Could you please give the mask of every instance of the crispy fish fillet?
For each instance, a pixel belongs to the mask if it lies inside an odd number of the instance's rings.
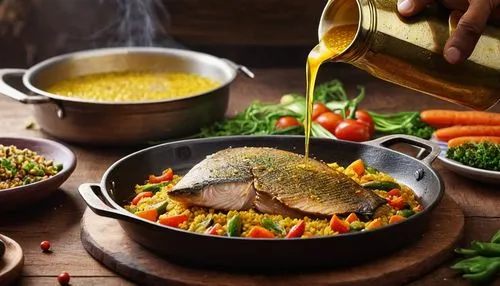
[[[303,156],[294,153],[271,148],[245,147],[225,149],[209,156],[191,169],[177,184],[169,194],[170,198],[190,206],[200,206],[223,210],[246,210],[254,208],[263,213],[278,214],[295,217],[300,217],[305,215],[316,216],[328,216],[353,212],[365,215],[373,215],[375,210],[386,201],[369,190],[365,190],[351,178],[319,161],[311,159],[305,160]]]

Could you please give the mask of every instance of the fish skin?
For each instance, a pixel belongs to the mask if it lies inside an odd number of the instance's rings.
[[[290,152],[272,148],[258,147],[242,147],[225,149],[209,156],[191,169],[177,184],[169,194],[170,198],[189,205],[217,208],[223,204],[226,210],[243,210],[253,207],[248,202],[253,201],[253,206],[264,213],[283,214],[294,217],[307,215],[314,216],[330,216],[334,214],[345,214],[353,212],[368,216],[373,215],[376,209],[386,201],[371,191],[364,189],[348,176],[330,167],[322,162],[309,158],[306,163],[304,156]],[[218,192],[220,197],[212,196],[202,193],[221,184],[232,183],[235,189],[226,193]],[[245,199],[245,203],[237,202],[238,198]],[[249,184],[253,184],[253,191],[249,189]],[[231,203],[222,203],[225,199]]]

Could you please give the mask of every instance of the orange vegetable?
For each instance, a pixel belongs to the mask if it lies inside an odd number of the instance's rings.
[[[170,168],[169,168],[164,171],[163,171],[162,175],[158,176],[152,175],[149,176],[149,182],[153,184],[161,183],[162,182],[171,181],[173,178],[173,170]]]
[[[335,215],[333,215],[330,222],[330,226],[333,231],[340,233],[345,233],[349,232],[350,228],[348,223],[342,220],[338,217]]]
[[[302,219],[301,221],[291,228],[289,232],[286,236],[286,238],[293,238],[300,237],[304,234],[305,228],[305,223]]]
[[[346,222],[350,223],[349,224],[355,221],[359,221],[359,219],[355,213],[350,213],[350,215],[346,218]]]
[[[401,197],[394,197],[390,199],[388,203],[390,206],[398,210],[403,209],[404,207],[404,203],[405,203],[403,198]]]
[[[396,196],[400,196],[401,192],[399,189],[393,189],[388,192],[387,193],[388,196],[391,197]]]
[[[391,217],[389,221],[390,224],[393,224],[404,220],[405,218],[402,216],[398,215],[395,215],[391,216]]]
[[[159,222],[161,224],[172,227],[177,227],[182,223],[188,220],[188,216],[184,214],[180,214],[182,215],[166,216],[164,216],[160,217]]]
[[[260,226],[255,226],[251,228],[247,236],[249,237],[256,238],[274,238],[275,236],[272,232]]]
[[[151,197],[153,196],[153,192],[147,191],[146,192],[142,192],[136,195],[132,201],[131,205],[137,205],[141,199],[147,197]]]
[[[435,135],[437,139],[443,141],[447,142],[453,138],[469,136],[500,136],[500,126],[477,125],[475,126],[469,125],[467,126],[456,126],[444,128],[439,129],[435,131]]]
[[[381,219],[376,219],[366,225],[365,229],[370,230],[370,229],[374,229],[382,226],[382,224],[380,220]]]
[[[454,147],[456,147],[465,143],[475,143],[488,142],[496,144],[500,144],[500,136],[463,136],[465,137],[460,137],[454,138],[448,141],[448,146],[449,148]]]
[[[363,175],[365,171],[365,167],[364,162],[360,159],[358,159],[350,164],[347,168],[349,168],[353,170],[358,176],[362,176]]]
[[[135,214],[140,217],[154,222],[157,220],[158,215],[158,211],[155,209],[149,209],[151,210],[147,210],[136,212]]]
[[[466,111],[444,110],[426,110],[421,112],[420,116],[422,121],[430,125],[439,127],[461,125],[500,125],[500,113],[477,111]]]

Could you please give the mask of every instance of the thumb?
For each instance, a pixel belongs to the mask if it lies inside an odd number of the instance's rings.
[[[419,13],[420,12],[428,5],[434,2],[434,0],[398,0],[398,2],[397,7],[400,14],[407,17],[412,16]]]
[[[444,48],[444,55],[448,62],[453,64],[461,62],[468,58],[472,53],[486,25],[488,19],[492,11],[492,7],[489,5],[485,5],[480,1],[471,1],[468,9],[460,19],[456,28]]]

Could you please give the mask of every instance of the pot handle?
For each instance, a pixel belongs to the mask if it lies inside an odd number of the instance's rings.
[[[230,60],[225,58],[221,60],[223,60],[229,64],[232,67],[236,70],[238,70],[245,74],[248,77],[253,79],[255,76],[256,75],[245,66],[237,64]]]
[[[36,104],[47,103],[51,101],[48,97],[37,95],[27,95],[12,86],[6,82],[5,77],[9,76],[14,77],[14,76],[21,77],[25,74],[27,70],[23,69],[0,69],[0,94],[7,96],[22,103],[29,104]]]
[[[389,135],[372,140],[364,143],[373,146],[379,146],[388,148],[393,145],[399,143],[404,143],[421,148],[419,152],[416,156],[417,159],[428,165],[430,165],[439,155],[441,151],[440,147],[436,144],[427,140],[415,136],[407,135]]]
[[[102,190],[99,184],[86,183],[79,186],[78,190],[83,199],[93,212],[101,216],[107,217],[129,221],[134,222],[138,220],[126,214],[125,214],[106,204],[102,198]]]

